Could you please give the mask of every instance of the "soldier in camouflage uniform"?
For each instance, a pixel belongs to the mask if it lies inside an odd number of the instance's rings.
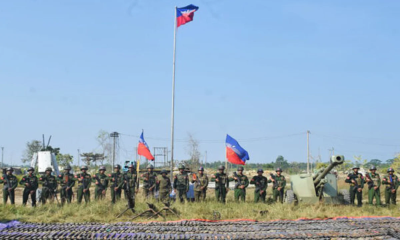
[[[282,170],[281,168],[277,168],[276,171],[276,175],[274,176],[271,175],[270,179],[273,183],[273,199],[276,203],[277,202],[279,196],[279,200],[282,204],[283,203],[284,189],[286,185],[286,180],[284,176],[282,174]]]
[[[379,206],[381,205],[380,196],[380,192],[381,180],[379,174],[375,172],[377,170],[375,166],[371,166],[370,169],[370,173],[367,173],[365,179],[365,180],[368,185],[368,196],[369,204],[372,205],[373,205],[373,200],[375,197],[376,201],[376,205]]]
[[[153,172],[154,168],[154,166],[150,164],[147,167],[148,172],[144,174],[142,174],[142,178],[144,183],[143,186],[145,197],[149,199],[150,198],[154,198],[155,193],[156,189],[157,178],[157,174]]]
[[[238,172],[237,176],[234,176],[233,179],[235,182],[234,195],[236,203],[237,201],[238,203],[240,198],[242,202],[245,202],[246,196],[246,188],[248,187],[249,183],[248,177],[245,175],[243,173],[244,168],[240,166],[237,170]]]
[[[81,173],[76,175],[74,179],[78,181],[77,198],[77,201],[79,205],[82,201],[83,196],[84,198],[86,203],[90,202],[90,188],[92,181],[91,175],[87,173],[88,167],[86,166],[82,166],[81,169]]]
[[[254,184],[255,186],[254,198],[254,202],[257,203],[258,202],[260,198],[263,203],[265,203],[266,199],[266,195],[268,184],[269,183],[273,181],[269,180],[264,176],[263,175],[263,169],[258,169],[257,173],[258,175],[253,177],[250,182],[250,184]]]
[[[60,194],[61,199],[61,203],[64,204],[66,200],[69,203],[71,203],[72,197],[73,194],[72,189],[75,184],[74,175],[70,173],[71,168],[68,164],[64,169],[64,173],[63,173],[58,176],[58,180],[61,187]]]
[[[179,198],[181,203],[184,203],[186,198],[186,195],[189,190],[189,180],[188,175],[185,171],[184,173],[185,166],[181,164],[179,167],[179,172],[174,178],[174,183],[173,185],[175,192]]]
[[[193,173],[191,182],[194,183],[194,189],[195,197],[195,201],[199,202],[201,201],[205,201],[206,197],[206,193],[209,181],[207,175],[204,174],[204,168],[202,167],[201,166],[198,170],[198,175],[194,174]]]
[[[397,190],[399,186],[399,178],[395,175],[394,174],[394,169],[392,168],[388,168],[387,172],[388,174],[387,175],[383,177],[382,184],[386,185],[385,194],[385,201],[387,205],[394,204],[392,205],[396,205],[396,200]]]
[[[13,169],[11,168],[7,168],[6,170],[6,174],[2,176],[0,180],[0,184],[4,184],[3,191],[3,203],[6,204],[9,197],[12,205],[16,204],[15,203],[15,189],[16,189],[18,185],[18,181],[17,177],[12,174],[13,173]]]
[[[170,194],[172,190],[171,182],[169,177],[167,177],[167,170],[162,170],[161,172],[161,176],[157,177],[157,182],[159,190],[159,201],[165,203],[170,201]]]
[[[123,183],[123,176],[121,172],[120,173],[121,166],[118,164],[114,166],[114,173],[110,174],[109,173],[109,178],[108,178],[110,182],[111,198],[113,205],[118,200],[121,198]]]
[[[128,170],[125,174],[124,172],[124,184],[125,184],[129,185],[124,187],[129,187],[129,190],[131,198],[133,201],[134,204],[135,202],[135,190],[137,182],[137,175],[135,165],[132,164],[128,166]],[[127,192],[125,189],[125,199],[128,199]]]
[[[218,169],[219,172],[213,175],[212,180],[211,178],[212,183],[214,180],[216,184],[215,189],[215,193],[217,201],[224,203],[226,203],[226,197],[227,193],[229,190],[229,179],[225,172],[224,174],[225,167],[221,165]]]
[[[345,182],[350,184],[350,202],[353,206],[355,203],[355,198],[357,194],[357,201],[358,205],[356,206],[361,207],[362,205],[362,190],[364,186],[364,178],[362,174],[358,173],[359,167],[360,166],[355,166],[352,168],[353,172],[353,173],[348,174],[347,178],[346,178]]]
[[[104,166],[100,166],[99,171],[99,172],[93,175],[92,180],[95,184],[96,185],[95,190],[95,200],[105,199],[106,194],[106,190],[108,186],[109,180],[106,174],[105,175],[106,167]]]
[[[30,167],[27,171],[28,171],[28,175],[23,176],[19,184],[25,186],[23,193],[23,205],[25,206],[28,200],[30,194],[31,198],[32,207],[35,207],[36,205],[36,191],[38,187],[38,178],[33,174],[34,172],[34,168]]]
[[[47,200],[53,200],[54,196],[56,193],[58,185],[57,180],[55,176],[51,175],[52,171],[52,169],[51,167],[47,167],[44,175],[42,175],[39,179],[39,183],[42,184],[42,189],[41,196],[40,201],[41,199],[42,204],[45,204]]]

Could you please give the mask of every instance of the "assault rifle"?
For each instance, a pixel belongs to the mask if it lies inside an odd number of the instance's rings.
[[[6,169],[3,169],[3,179],[6,181],[7,185],[7,187],[4,186],[5,190],[9,191],[10,193],[11,189],[11,185],[6,173],[4,171]]]
[[[106,190],[104,186],[101,182],[100,178],[95,174],[94,173],[93,177],[97,182],[97,184],[96,184],[98,187],[99,188],[98,191],[101,195],[103,195],[104,198],[105,196],[105,194],[103,194],[103,190]]]
[[[390,183],[390,188],[391,190],[395,190],[396,188],[394,183],[393,178],[390,174],[389,176],[389,181],[390,179],[389,185]]]
[[[124,213],[129,210],[131,210],[134,214],[135,212],[134,208],[135,206],[135,200],[132,198],[131,191],[129,184],[129,179],[127,175],[128,174],[124,174],[123,176],[124,182],[124,186],[126,194],[126,197],[128,202],[127,209],[126,209],[117,216],[118,219]]]
[[[237,182],[235,185],[235,189],[238,189],[239,186],[242,185],[240,177],[237,175],[237,172],[233,172],[234,177],[238,180],[236,180]]]
[[[358,178],[358,174],[356,175],[354,175],[349,179],[354,180],[355,183],[354,184],[353,192],[356,193],[357,193],[357,192],[360,187],[356,179]]]
[[[275,175],[272,173],[270,173],[271,178],[274,180],[273,183],[273,188],[278,190],[277,187],[278,189],[279,185]],[[283,201],[283,189],[281,188],[279,192],[281,198]]]
[[[150,174],[149,172],[145,173],[147,174],[147,178],[146,179],[149,185],[150,185],[149,189],[152,188],[151,190],[153,193],[154,196],[156,192],[156,182],[152,181],[154,180],[150,181]]]
[[[258,177],[257,175],[257,179],[258,179],[256,182],[255,191],[258,192],[260,192],[263,188],[264,190],[265,184],[265,183],[263,184],[262,185],[260,179],[262,179],[262,177]]]
[[[372,179],[370,174],[368,173],[366,173],[366,179],[370,180],[367,182],[368,186],[368,189],[370,189],[374,187],[374,183]]]

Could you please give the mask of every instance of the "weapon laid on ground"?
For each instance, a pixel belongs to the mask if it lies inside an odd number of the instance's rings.
[[[272,173],[270,173],[271,178],[274,180],[273,183],[273,187],[274,189],[278,189],[279,185],[275,175]],[[282,187],[279,191],[281,199],[283,199],[283,190]]]
[[[366,179],[370,180],[366,183],[368,184],[368,189],[370,189],[374,187],[374,184],[372,179],[369,173],[366,173]]]
[[[179,218],[179,214],[178,214],[173,210],[170,208],[170,202],[163,202],[164,206],[161,210],[156,213],[156,215],[160,215],[161,216],[165,219],[164,215],[161,214],[162,211],[167,211],[167,213],[170,212]]]
[[[131,210],[134,214],[135,212],[134,208],[135,206],[135,201],[132,197],[130,188],[129,183],[129,177],[128,179],[127,175],[126,173],[123,177],[125,182],[124,186],[125,188],[126,195],[128,203],[127,208],[116,217],[119,218],[124,213],[129,210]]]
[[[103,191],[106,190],[104,186],[101,182],[100,178],[95,174],[94,173],[93,178],[97,181],[97,185],[99,189],[98,190],[99,193],[105,197],[105,194],[103,194]]]
[[[147,213],[150,213],[151,215],[148,219],[152,218],[153,217],[158,217],[158,215],[162,216],[165,220],[165,218],[161,213],[157,213],[158,210],[154,204],[146,202],[146,203],[149,207],[148,209],[134,217],[131,219],[133,220]]]

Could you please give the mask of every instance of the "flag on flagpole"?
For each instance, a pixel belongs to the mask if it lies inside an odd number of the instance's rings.
[[[143,132],[142,132],[139,140],[138,149],[138,155],[144,156],[146,159],[150,160],[154,160],[154,158],[150,151],[148,146],[144,139],[143,134]]]
[[[226,141],[226,157],[229,162],[233,164],[241,165],[245,165],[246,161],[249,160],[249,156],[247,151],[241,147],[237,141],[233,138],[227,134]]]
[[[194,13],[196,11],[200,8],[191,4],[187,6],[180,8],[176,8],[176,17],[177,27],[178,27],[187,23],[188,22],[193,21]]]

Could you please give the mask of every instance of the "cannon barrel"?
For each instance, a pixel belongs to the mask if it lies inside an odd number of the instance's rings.
[[[332,156],[331,159],[331,163],[323,172],[318,174],[314,181],[314,185],[318,185],[323,178],[336,166],[344,163],[344,156],[340,155],[336,155],[338,156]]]

